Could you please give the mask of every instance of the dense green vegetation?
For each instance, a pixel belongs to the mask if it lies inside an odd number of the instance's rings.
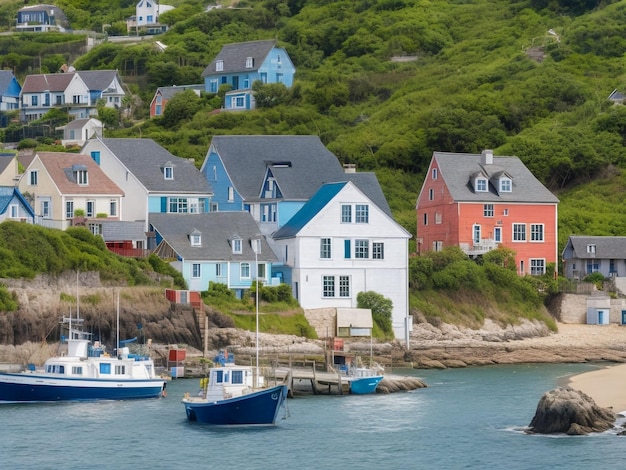
[[[107,249],[101,237],[95,236],[85,228],[68,228],[66,232],[18,222],[5,221],[0,226],[0,278],[33,278],[40,273],[48,273],[54,275],[70,270],[89,271],[100,271],[101,281],[129,285],[155,285],[154,281],[149,277],[148,272],[157,272],[171,276],[176,287],[185,288],[185,282],[181,275],[168,264],[152,254],[148,259],[139,260],[117,256]],[[0,302],[7,304],[7,298],[0,292]]]

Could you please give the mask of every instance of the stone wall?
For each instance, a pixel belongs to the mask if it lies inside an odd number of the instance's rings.
[[[574,324],[586,324],[587,318],[587,295],[569,294],[562,294],[561,299],[558,318],[560,322]]]
[[[310,309],[304,311],[305,316],[310,325],[314,328],[317,334],[318,338],[334,337],[336,333],[336,308],[321,308],[319,309]]]

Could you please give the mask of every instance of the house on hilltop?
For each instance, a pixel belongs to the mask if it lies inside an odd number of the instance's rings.
[[[224,106],[225,110],[247,110],[256,108],[252,91],[252,84],[258,80],[266,84],[271,83],[282,83],[289,88],[293,85],[293,79],[295,72],[295,68],[285,49],[277,47],[275,40],[262,40],[241,43],[225,44],[216,57],[205,69],[202,74],[204,81],[205,91],[209,93],[218,93],[220,85],[230,85],[231,90],[226,93]]]
[[[20,32],[37,32],[60,31],[65,31],[69,26],[65,13],[59,8],[53,5],[47,4],[39,4],[37,5],[25,6],[18,11],[16,21],[16,30]]]
[[[439,251],[448,246],[458,246],[469,256],[476,257],[498,247],[507,247],[516,253],[516,268],[519,275],[539,275],[545,273],[548,263],[557,263],[557,212],[558,198],[539,182],[518,157],[508,156],[496,157],[491,150],[485,150],[480,154],[470,154],[434,152],[416,204],[417,222],[417,244],[418,254],[430,251]]]

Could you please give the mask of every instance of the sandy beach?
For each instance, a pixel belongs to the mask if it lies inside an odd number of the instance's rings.
[[[624,383],[626,376],[626,364],[608,366],[594,371],[588,372],[570,377],[567,381],[567,386],[581,391],[593,398],[597,405],[604,407],[611,407],[615,413],[626,412],[626,391],[624,387]]]

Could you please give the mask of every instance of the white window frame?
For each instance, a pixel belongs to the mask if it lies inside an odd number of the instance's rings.
[[[431,188],[429,190],[429,199],[430,201],[434,200],[434,190],[435,189]]]
[[[384,242],[372,242],[372,259],[380,259],[380,260],[384,259]]]
[[[28,179],[30,187],[31,186],[37,186],[38,184],[38,170],[32,170],[30,171],[29,172],[29,179]]]
[[[201,235],[199,234],[191,234],[190,237],[190,245],[196,247],[201,246]]]
[[[245,68],[250,69],[248,68],[253,68],[254,64],[254,62],[253,57],[247,57],[246,60]]]
[[[528,261],[530,261],[530,274],[533,275],[541,275],[545,274],[546,270],[546,263],[545,259],[541,258],[532,258]]]
[[[251,278],[250,267],[250,263],[246,262],[242,262],[240,265],[240,278],[243,279],[249,279]]]
[[[502,241],[502,228],[500,227],[494,227],[494,241],[498,243],[501,243]]]
[[[518,243],[522,242],[526,242],[527,238],[526,233],[526,223],[512,223],[512,241]]]
[[[237,238],[232,240],[232,250],[233,254],[241,254],[242,252],[242,245],[243,247],[242,239]]]
[[[483,207],[483,216],[486,217],[494,217],[494,204],[484,204]]]
[[[335,276],[323,275],[322,278],[322,298],[335,298],[336,286]]]
[[[201,264],[199,263],[192,263],[191,272],[191,278],[192,278],[196,279],[201,278]]]
[[[587,247],[587,253],[591,254],[595,254],[596,252],[596,245],[594,244],[588,244]]]
[[[431,175],[433,176],[431,176],[433,180],[437,180],[438,176],[438,173],[437,168],[433,168],[432,170],[432,174]]]
[[[352,206],[348,204],[342,204],[341,207],[341,223],[352,223]]]
[[[475,179],[475,191],[478,192],[487,192],[488,190],[488,183],[487,179],[483,177],[480,177]]]
[[[77,184],[81,186],[85,186],[88,185],[88,174],[87,170],[77,170],[76,174],[76,178]]]
[[[472,236],[473,244],[476,245],[480,245],[482,238],[482,229],[480,224],[473,224],[472,229]]]
[[[66,202],[66,218],[69,219],[74,217],[74,202],[71,200],[67,201]]]
[[[354,259],[369,259],[369,240],[365,239],[354,239]]]
[[[350,284],[351,284],[350,276],[346,275],[338,275],[338,281],[335,282],[338,284],[338,296],[342,298],[349,298],[350,296],[351,288]]]
[[[110,201],[109,207],[110,205],[110,216],[114,217],[117,216],[117,201],[113,199]]]
[[[215,272],[216,277],[221,277],[222,275],[222,265],[219,263],[218,262],[215,266],[216,269]]]
[[[545,233],[544,224],[540,223],[541,224],[530,224],[530,241],[533,242],[544,242],[545,240]]]
[[[223,67],[224,65],[223,60],[217,60],[216,63],[216,71],[223,71]]]
[[[167,166],[163,168],[164,172],[164,179],[167,180],[172,180],[174,179],[173,172],[173,167],[171,166]]]
[[[332,259],[332,242],[331,238],[325,237],[320,239],[320,259]]]
[[[355,223],[360,224],[365,224],[369,223],[369,204],[355,204]]]
[[[504,177],[500,179],[500,192],[512,192],[512,181],[510,178]]]

